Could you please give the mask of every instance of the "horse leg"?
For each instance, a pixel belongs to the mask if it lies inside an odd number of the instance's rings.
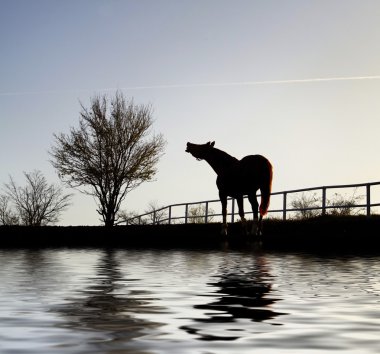
[[[221,193],[219,193],[220,200],[222,205],[222,215],[223,219],[222,226],[221,234],[224,236],[227,236],[227,226],[228,228],[227,221],[227,196]]]
[[[251,205],[254,217],[253,222],[251,233],[254,235],[260,235],[261,233],[261,225],[262,217],[260,214],[260,220],[258,217],[258,206],[259,206],[256,195],[248,195],[248,198]]]
[[[258,223],[257,234],[258,236],[262,236],[262,218],[263,218],[261,214],[260,215]]]
[[[240,196],[236,198],[237,203],[238,207],[239,215],[240,216],[243,228],[243,232],[247,233],[246,226],[246,221],[245,217],[244,208],[243,196]]]

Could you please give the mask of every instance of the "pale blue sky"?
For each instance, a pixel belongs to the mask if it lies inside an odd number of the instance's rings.
[[[86,105],[93,94],[106,92],[113,94],[116,87],[139,103],[151,103],[154,108],[154,130],[163,134],[168,144],[155,181],[141,186],[127,196],[124,208],[142,212],[152,200],[161,205],[217,198],[214,171],[204,162],[199,162],[184,152],[186,142],[202,143],[214,139],[217,147],[239,158],[249,154],[262,153],[272,161],[275,169],[273,191],[322,185],[379,181],[380,121],[380,79],[313,81],[318,78],[380,77],[380,2],[376,0],[276,0],[170,0],[45,0],[0,0],[0,167],[0,182],[7,182],[9,173],[22,183],[22,171],[41,170],[51,182],[59,182],[55,172],[48,161],[54,133],[66,132],[79,121],[80,101]],[[93,198],[76,193],[71,207],[62,217],[61,224],[99,224]],[[263,81],[276,81],[268,84],[253,83]],[[309,79],[306,83],[291,81]]]

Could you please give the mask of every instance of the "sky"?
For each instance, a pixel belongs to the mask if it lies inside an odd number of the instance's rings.
[[[66,0],[0,0],[0,184],[8,182],[10,175],[22,186],[24,171],[41,170],[51,184],[60,182],[50,162],[49,151],[54,144],[53,133],[68,133],[70,128],[78,126],[80,105],[88,106],[90,98],[98,94],[113,95],[117,89],[138,104],[151,104],[153,108],[153,131],[163,134],[167,142],[165,154],[160,161],[154,181],[145,183],[127,195],[122,209],[143,213],[152,201],[161,206],[217,198],[216,175],[205,161],[198,161],[185,152],[186,142],[201,143],[215,140],[215,146],[238,158],[253,154],[262,154],[270,160],[274,167],[273,191],[328,185],[380,181],[380,159],[380,2],[375,0]],[[100,221],[93,198],[68,189],[74,194],[70,208],[62,214],[60,225],[99,225]]]

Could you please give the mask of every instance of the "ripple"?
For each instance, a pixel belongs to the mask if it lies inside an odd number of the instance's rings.
[[[42,250],[38,251],[0,251],[2,266],[0,270],[0,347],[2,353],[26,352],[31,353],[97,353],[112,352],[135,353],[249,353],[256,351],[263,353],[291,353],[297,351],[304,353],[377,353],[380,323],[380,257],[316,257],[304,254],[283,255],[250,252],[160,251]]]

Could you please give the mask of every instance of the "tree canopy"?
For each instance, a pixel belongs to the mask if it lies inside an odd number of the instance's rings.
[[[98,205],[97,211],[101,216],[105,225],[110,226],[114,225],[121,203],[129,192],[144,182],[152,180],[157,171],[157,164],[164,151],[165,141],[161,134],[151,134],[151,129],[153,122],[151,105],[135,105],[133,100],[127,101],[121,92],[117,92],[114,97],[108,99],[107,95],[92,97],[90,108],[85,108],[82,103],[78,128],[72,128],[68,134],[55,134],[55,144],[51,150],[52,164],[56,169],[61,180],[71,187],[77,188],[84,193],[94,196]]]

